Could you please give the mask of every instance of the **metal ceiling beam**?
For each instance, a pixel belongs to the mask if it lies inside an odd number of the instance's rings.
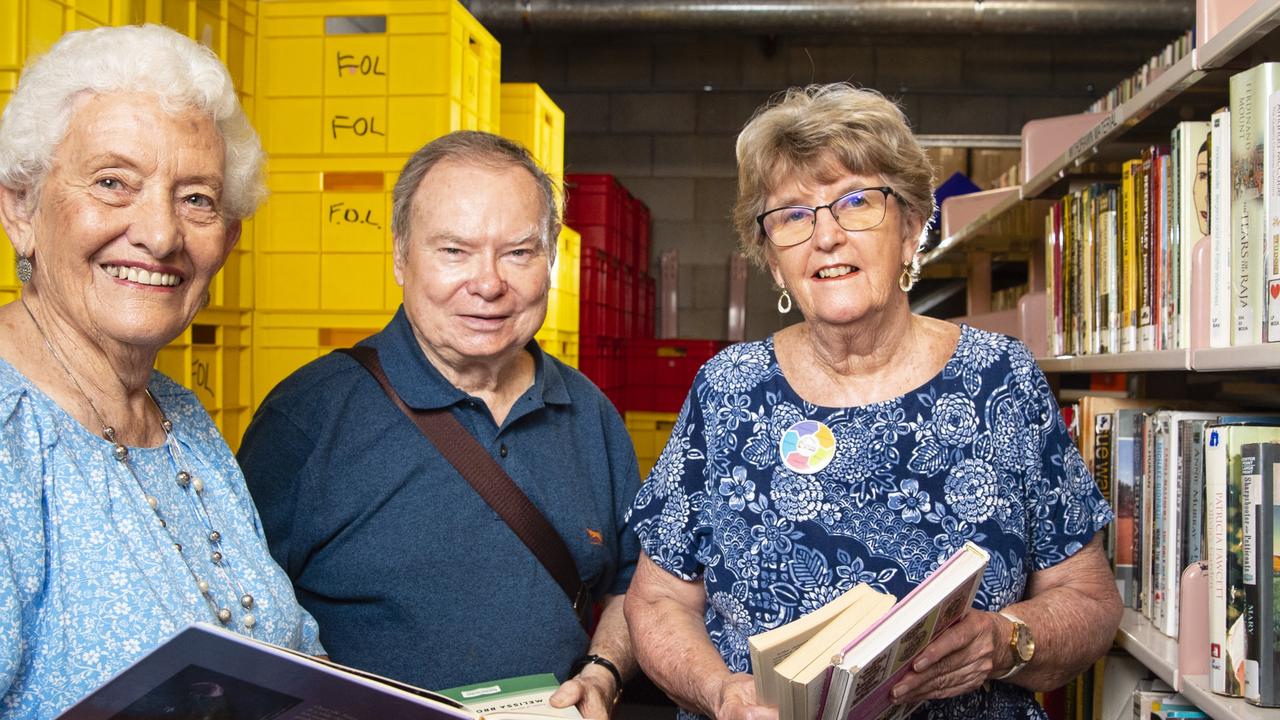
[[[1142,31],[1147,32],[1181,32],[1194,25],[1194,0],[779,0],[767,1],[745,0],[463,0],[475,17],[493,31],[522,29],[535,32],[730,31],[773,34],[821,32],[1047,34]]]

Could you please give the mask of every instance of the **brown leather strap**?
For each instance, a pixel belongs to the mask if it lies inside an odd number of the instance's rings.
[[[418,410],[409,407],[391,385],[381,365],[376,349],[364,345],[335,351],[351,356],[371,374],[394,404],[416,425],[421,432],[524,543],[565,592],[584,627],[588,625],[591,597],[588,588],[580,579],[572,557],[561,536],[527,496],[477,440],[465,429],[448,409]]]

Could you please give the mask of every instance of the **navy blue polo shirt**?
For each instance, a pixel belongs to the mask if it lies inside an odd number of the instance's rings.
[[[263,522],[271,553],[293,580],[299,601],[319,620],[321,640],[334,661],[434,690],[530,673],[552,672],[562,679],[589,643],[563,590],[511,530],[390,401],[369,373],[348,356],[334,353],[307,364],[277,386],[258,409],[237,454]],[[637,460],[624,424],[610,402],[584,376],[529,344],[535,363],[535,380],[498,427],[484,402],[451,385],[424,357],[402,308],[384,330],[360,344],[375,347],[391,384],[411,408],[449,408],[547,517],[568,545],[580,575],[596,598],[625,592],[635,567],[639,542],[623,519],[639,487]]]

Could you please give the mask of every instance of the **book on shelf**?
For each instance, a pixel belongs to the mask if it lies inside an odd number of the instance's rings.
[[[567,718],[571,720],[583,718],[574,705],[558,709],[550,705],[550,698],[558,690],[560,683],[552,673],[544,673],[497,680],[439,690],[440,694],[459,703],[475,714],[483,716],[487,720],[502,720],[506,718]]]
[[[1192,257],[1195,244],[1202,237],[1209,235],[1208,217],[1209,153],[1208,141],[1210,130],[1210,121],[1184,121],[1175,126],[1171,139],[1171,152],[1175,168],[1174,207],[1176,211],[1172,216],[1171,244],[1176,250],[1171,254],[1170,277],[1177,278],[1178,289],[1169,288],[1169,292],[1176,295],[1176,301],[1167,304],[1171,327],[1176,327],[1171,347],[1190,347]]]
[[[1117,586],[1124,604],[1128,607],[1138,608],[1138,565],[1135,552],[1138,547],[1138,527],[1136,521],[1141,512],[1137,475],[1139,471],[1135,449],[1137,445],[1139,417],[1147,406],[1116,408],[1113,424],[1112,476],[1115,498],[1113,507],[1116,517],[1113,561]]]
[[[1264,150],[1267,132],[1267,98],[1280,87],[1280,62],[1260,64],[1231,76],[1229,84],[1231,115],[1231,170],[1232,192],[1231,227],[1233,231],[1232,283],[1233,345],[1260,344],[1263,339],[1262,281],[1266,278],[1262,268],[1262,249],[1266,234],[1264,171]]]
[[[1256,416],[1223,416],[1218,422],[1207,426],[1205,443],[1206,551],[1209,568],[1209,654],[1210,688],[1216,693],[1237,697],[1242,696],[1248,640],[1244,614],[1243,551],[1243,490],[1241,470],[1241,447],[1248,443],[1280,441],[1280,426],[1275,425],[1275,418]]]
[[[1264,342],[1280,342],[1280,92],[1272,92],[1267,99],[1266,109],[1267,123],[1264,152],[1265,227],[1262,259],[1263,263],[1264,283],[1262,287],[1264,312],[1263,337]]]
[[[1231,116],[1228,107],[1214,112],[1211,119],[1210,154],[1210,202],[1211,256],[1209,319],[1209,346],[1214,347],[1229,347],[1232,343],[1232,329],[1233,325],[1231,279],[1233,237],[1231,215]]]
[[[818,716],[824,720],[842,720],[853,717],[875,720],[886,716],[903,717],[909,715],[913,707],[893,705],[890,699],[891,688],[910,670],[912,660],[938,635],[962,616],[971,606],[989,559],[986,552],[972,543],[967,543],[873,624],[842,647],[827,670],[827,686]]]
[[[1121,329],[1121,350],[1127,352],[1136,351],[1138,347],[1139,279],[1139,256],[1138,237],[1139,231],[1138,204],[1139,180],[1142,170],[1142,160],[1136,159],[1127,161],[1122,166],[1120,239],[1122,254],[1121,274],[1123,323]]]
[[[791,622],[750,637],[748,643],[757,698],[763,704],[778,707],[781,720],[811,720],[816,713],[831,657],[846,643],[891,608],[897,599],[860,582],[821,607]]]
[[[1248,641],[1245,665],[1243,695],[1249,702],[1268,707],[1280,707],[1280,634],[1277,629],[1280,618],[1276,605],[1276,584],[1280,577],[1280,535],[1276,534],[1277,521],[1280,517],[1280,495],[1276,491],[1276,484],[1280,479],[1280,442],[1248,443],[1241,446],[1241,465],[1243,506],[1243,582],[1245,590],[1245,619]]]
[[[183,629],[69,709],[60,717],[66,720],[106,720],[151,717],[268,717],[278,720],[322,718],[341,718],[345,720],[382,720],[386,718],[434,720],[472,720],[478,716],[444,696],[258,641],[208,624],[194,624]]]

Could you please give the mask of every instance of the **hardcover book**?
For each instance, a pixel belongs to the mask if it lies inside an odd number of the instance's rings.
[[[1210,201],[1211,259],[1209,317],[1209,343],[1211,347],[1226,347],[1232,345],[1232,330],[1233,326],[1231,280],[1232,257],[1231,166],[1231,112],[1225,108],[1214,113],[1211,118],[1210,163]]]
[[[967,544],[952,556],[881,618],[843,648],[828,670],[828,684],[820,715],[823,720],[844,720],[849,717],[872,720],[888,716],[906,717],[913,708],[892,705],[889,692],[909,670],[911,661],[938,635],[962,616],[971,606],[989,559],[986,552],[972,543]]]
[[[1280,535],[1276,534],[1277,522],[1280,517],[1280,494],[1276,494],[1276,484],[1280,479],[1280,443],[1246,443],[1241,449],[1244,527],[1243,543],[1246,629],[1248,634],[1248,646],[1244,677],[1244,696],[1249,702],[1268,707],[1280,706],[1280,636],[1277,632],[1276,584],[1280,579]]]
[[[1280,87],[1280,63],[1261,64],[1232,76],[1229,83],[1231,115],[1231,173],[1232,195],[1231,228],[1233,232],[1232,282],[1233,345],[1261,344],[1263,337],[1262,281],[1266,277],[1262,270],[1262,248],[1266,234],[1264,167],[1264,148],[1266,135],[1267,98]]]
[[[313,720],[317,718],[340,718],[344,720],[473,720],[478,716],[446,697],[255,640],[210,625],[195,624],[183,629],[61,715],[63,720],[116,720],[123,718],[199,717],[270,718],[277,720]]]
[[[556,718],[581,719],[581,715],[574,706],[559,708],[552,707],[549,702],[551,696],[558,690],[560,683],[552,673],[543,673],[479,683],[442,690],[439,693],[465,706],[469,710],[489,720],[501,720],[505,718]]]

